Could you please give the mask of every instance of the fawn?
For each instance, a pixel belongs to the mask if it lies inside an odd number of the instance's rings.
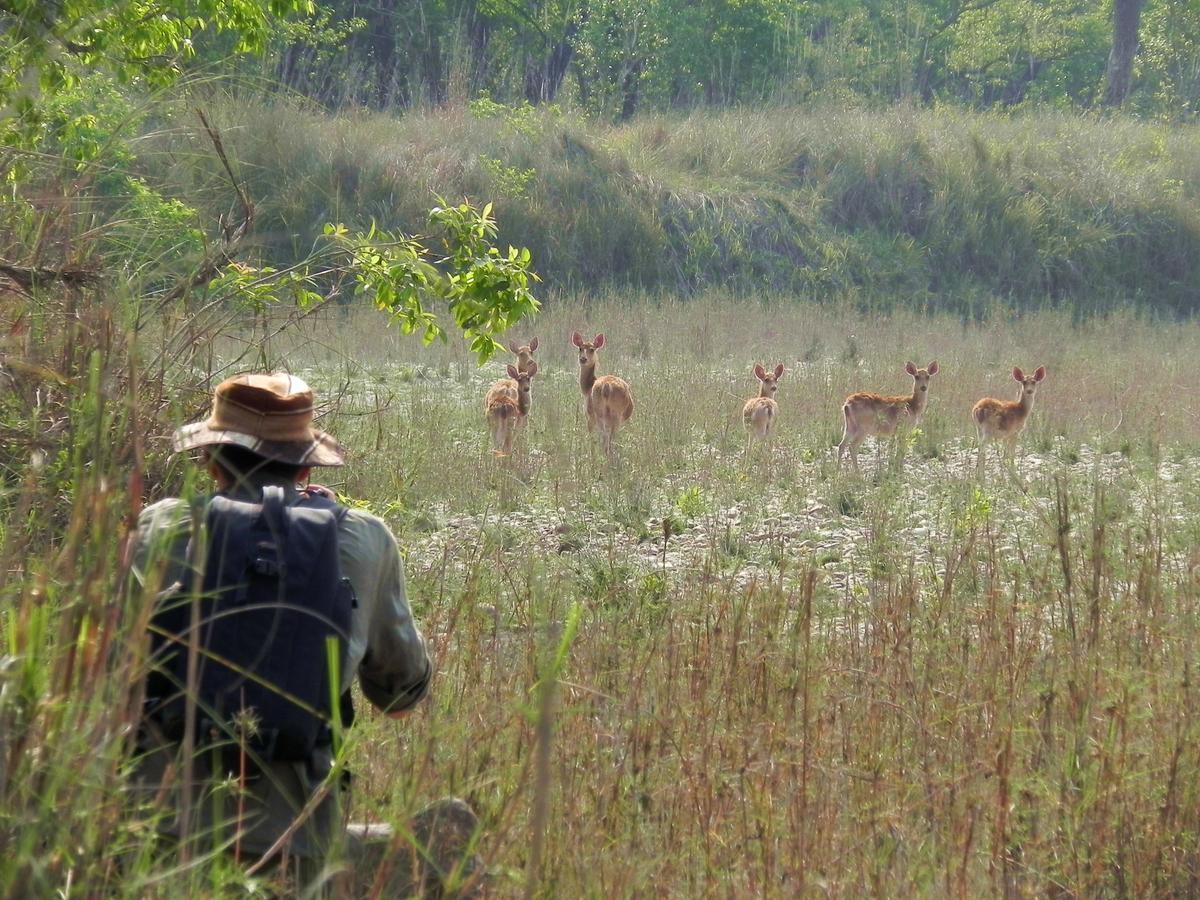
[[[538,338],[534,337],[527,345],[519,345],[515,342],[510,342],[508,348],[517,358],[517,369],[522,372],[527,371],[533,362],[533,355],[538,348],[539,344]]]
[[[1011,377],[1021,385],[1017,401],[1005,401],[993,398],[984,398],[978,401],[972,409],[971,415],[978,431],[979,447],[977,462],[977,472],[983,472],[985,446],[989,441],[1002,440],[1007,443],[1007,454],[1011,457],[1015,450],[1015,444],[1029,417],[1038,385],[1045,379],[1047,373],[1045,365],[1038,367],[1031,376],[1026,376],[1018,366],[1013,368]]]
[[[747,438],[746,453],[749,454],[754,438],[761,441],[770,439],[778,413],[778,405],[774,398],[778,386],[777,383],[786,370],[781,362],[776,367],[773,373],[768,373],[761,364],[756,364],[753,369],[753,373],[760,383],[759,396],[749,399],[743,406],[743,422],[747,430]]]
[[[845,426],[844,434],[838,448],[838,466],[848,447],[854,468],[858,469],[857,448],[868,436],[889,437],[895,434],[902,419],[909,419],[915,427],[919,423],[927,405],[929,380],[939,372],[938,362],[932,360],[926,368],[919,369],[910,361],[905,364],[905,370],[913,379],[913,391],[911,396],[884,396],[869,392],[858,392],[847,397],[843,407]]]
[[[485,417],[489,427],[494,445],[493,453],[497,456],[507,456],[511,454],[517,425],[529,415],[531,400],[531,381],[538,371],[537,363],[531,360],[527,369],[523,372],[510,363],[507,367],[508,378],[495,381],[485,396]]]
[[[598,431],[605,455],[612,457],[613,439],[618,429],[631,418],[635,407],[629,384],[617,376],[608,375],[596,377],[597,351],[605,345],[605,337],[601,332],[590,342],[585,342],[578,331],[572,334],[571,342],[579,351],[580,387],[585,399],[589,432]]]

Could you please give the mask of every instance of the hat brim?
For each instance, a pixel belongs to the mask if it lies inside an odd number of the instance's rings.
[[[297,466],[338,467],[345,464],[344,450],[329,433],[313,430],[313,440],[304,442],[280,441],[270,441],[241,432],[213,428],[206,422],[197,422],[180,428],[174,433],[173,444],[176,453],[214,445],[234,445],[242,447],[267,459]]]

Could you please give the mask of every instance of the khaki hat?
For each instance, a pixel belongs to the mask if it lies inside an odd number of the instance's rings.
[[[344,464],[344,451],[333,437],[312,427],[314,412],[314,398],[311,388],[300,378],[282,373],[247,373],[227,379],[216,388],[211,415],[204,421],[186,425],[174,432],[173,447],[178,452],[214,445],[237,445],[268,459],[299,466],[340,466]]]

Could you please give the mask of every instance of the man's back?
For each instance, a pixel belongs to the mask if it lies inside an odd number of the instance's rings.
[[[337,524],[338,552],[342,574],[351,583],[356,600],[350,616],[350,633],[341,674],[340,691],[348,690],[357,671],[364,696],[376,707],[391,712],[406,710],[422,698],[428,687],[430,667],[423,640],[412,619],[407,599],[398,548],[385,522],[368,513],[349,509]],[[187,833],[204,835],[215,831],[232,839],[234,825],[240,823],[239,847],[250,853],[262,853],[272,847],[308,802],[324,789],[328,793],[290,838],[290,852],[302,856],[322,856],[337,833],[336,792],[321,786],[332,764],[332,747],[322,746],[306,761],[274,761],[250,772],[236,791],[227,787],[224,801],[175,804],[197,810]],[[139,518],[133,569],[136,584],[154,594],[186,575],[193,505],[182,499],[167,499],[144,509]],[[150,791],[165,780],[180,748],[150,721],[145,730],[137,780]],[[226,773],[212,771],[212,761],[200,755],[193,764],[198,797]],[[279,480],[250,477],[231,496],[249,499]],[[283,483],[290,504],[303,503],[305,499],[292,485]],[[177,820],[167,830],[177,836],[184,830]]]

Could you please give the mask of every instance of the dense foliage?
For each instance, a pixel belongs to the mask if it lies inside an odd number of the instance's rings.
[[[997,304],[1018,308],[1061,305],[1088,312],[1129,305],[1174,314],[1200,310],[1200,185],[1192,175],[1200,161],[1200,132],[1195,125],[1163,125],[1063,111],[1024,112],[1012,115],[903,107],[885,111],[817,105],[650,115],[614,125],[534,106],[507,107],[491,102],[404,115],[328,115],[286,104],[246,103],[214,105],[213,113],[237,139],[233,147],[259,206],[259,253],[282,264],[305,254],[335,211],[348,226],[422,229],[431,196],[494,198],[506,241],[529,249],[547,288],[616,286],[691,296],[718,287],[827,301],[843,298],[871,307],[941,308],[975,315]],[[183,129],[170,129],[142,142],[147,173],[176,196],[193,197],[211,217],[220,211],[199,200],[220,176],[220,167],[190,159],[196,138]]]
[[[953,101],[986,107],[1045,102],[1061,105],[1129,105],[1143,112],[1173,118],[1195,114],[1200,97],[1200,4],[1194,0],[1122,0],[1084,4],[1074,0],[903,0],[585,0],[438,0],[417,4],[395,0],[323,0],[312,17],[282,28],[269,73],[294,88],[335,106],[351,102],[384,107],[489,95],[505,101],[566,102],[597,112],[628,117],[640,109],[798,99],[829,92],[888,100]]]

